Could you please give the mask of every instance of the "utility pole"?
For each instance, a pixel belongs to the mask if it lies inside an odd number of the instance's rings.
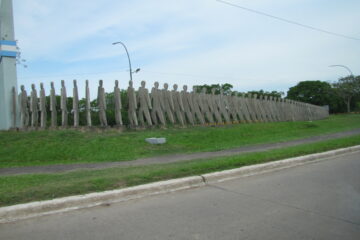
[[[17,48],[14,33],[13,7],[12,0],[0,0],[0,130],[7,130],[13,127],[19,127],[20,122],[19,119],[19,110],[18,103],[13,101],[17,99],[17,79],[16,64]],[[13,88],[15,91],[16,97],[14,98]]]

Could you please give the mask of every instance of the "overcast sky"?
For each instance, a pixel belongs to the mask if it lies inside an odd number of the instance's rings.
[[[155,82],[184,85],[227,83],[234,85],[234,89],[239,91],[260,90],[270,90],[286,91],[300,81],[309,80],[335,81],[340,77],[348,74],[345,69],[327,67],[333,64],[347,65],[357,75],[360,71],[360,41],[346,39],[310,30],[252,13],[211,0],[88,0],[84,1],[64,0],[14,0],[15,31],[23,57],[27,62],[28,68],[18,67],[19,84],[24,84],[28,89],[30,84],[44,82],[47,87],[54,80],[58,90],[62,79],[66,80],[68,88],[71,88],[72,80],[77,78],[79,87],[83,87],[85,79],[89,79],[94,89],[99,79],[104,79],[106,91],[111,91],[115,78],[120,81],[121,88],[126,88],[129,80],[127,57],[121,45],[112,46],[112,42],[123,41],[128,47],[134,69],[141,68],[140,72],[134,75],[134,84],[137,88],[141,80],[146,80],[149,89]],[[354,37],[360,39],[360,0],[228,0],[229,2],[326,30]]]

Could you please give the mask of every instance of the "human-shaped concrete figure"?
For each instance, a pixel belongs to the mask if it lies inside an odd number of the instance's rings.
[[[99,116],[100,124],[103,127],[107,127],[106,109],[106,104],[105,91],[103,85],[103,81],[101,80],[99,80],[98,95],[97,97],[98,105]]]
[[[176,117],[178,123],[182,126],[186,125],[185,124],[183,117],[184,108],[182,100],[181,95],[177,90],[178,89],[178,85],[176,84],[173,85],[172,95],[174,106],[174,113]]]
[[[155,82],[150,94],[152,103],[152,108],[151,115],[153,123],[153,124],[157,125],[158,123],[158,118],[161,124],[161,125],[165,126],[165,120],[164,116],[163,109],[165,109],[164,102],[162,96],[162,92],[163,91],[159,90],[159,83],[157,82]]]
[[[219,96],[220,95],[215,95],[215,93],[216,89],[214,88],[211,89],[211,93],[212,94],[208,95],[209,103],[212,105],[210,109],[212,110],[212,115],[215,116],[216,121],[218,124],[222,124],[223,122],[220,112],[221,111],[220,109],[221,107],[225,108],[225,106],[222,106],[220,102],[221,100]]]
[[[194,125],[194,121],[192,113],[192,102],[190,98],[190,94],[187,91],[188,88],[187,85],[184,85],[183,87],[183,91],[181,91],[181,96],[182,104],[184,109],[183,114],[183,119],[185,123],[187,118],[187,122],[191,124],[192,125]]]
[[[115,117],[116,125],[118,126],[122,126],[123,124],[121,110],[122,109],[121,94],[119,86],[119,84],[118,80],[115,80],[114,94],[115,108]]]
[[[26,128],[29,126],[29,105],[27,93],[25,89],[24,85],[21,85],[21,92],[19,96],[20,107],[20,111],[21,127]]]
[[[38,125],[38,101],[37,92],[33,83],[31,86],[32,89],[30,99],[30,103],[31,121],[31,126],[33,127],[37,127]]]
[[[45,90],[43,84],[44,83],[40,83],[40,103],[39,107],[40,113],[40,127],[42,128],[46,128],[47,115],[46,104],[46,97]]]
[[[218,106],[220,114],[222,115],[225,120],[226,123],[230,123],[231,122],[230,119],[228,112],[229,104],[230,106],[229,100],[230,99],[225,96],[224,95],[224,90],[222,89],[220,89],[219,100],[219,106]],[[238,103],[239,102],[235,101],[233,103],[234,105],[234,107],[235,113],[238,107]],[[237,98],[236,96],[235,98]],[[231,94],[230,95],[231,97]]]
[[[210,101],[209,102],[209,97],[206,93],[206,88],[203,88],[201,91],[200,95],[201,105],[200,104],[201,110],[204,116],[210,124],[214,124],[214,119],[212,115],[212,113],[215,111],[212,109],[212,105]]]
[[[197,118],[201,125],[203,125],[205,124],[205,120],[203,115],[201,111],[201,103],[199,94],[197,92],[197,87],[195,86],[193,86],[193,91],[192,91],[190,96],[191,96],[192,105],[193,113],[193,118],[195,122],[195,118],[196,120]]]
[[[129,86],[127,90],[128,100],[128,117],[129,119],[130,127],[134,127],[138,126],[138,122],[136,113],[137,107],[137,99],[136,95],[135,90],[133,87],[133,82],[131,81],[129,81]]]
[[[67,101],[67,93],[64,80],[62,80],[61,83],[61,99],[60,106],[62,113],[62,125],[63,127],[67,127],[68,125],[68,118]]]
[[[51,127],[54,128],[57,126],[57,111],[56,106],[57,108],[56,94],[53,81],[52,83],[51,81],[50,98],[50,103],[51,121]]]
[[[17,103],[18,105],[17,96],[16,89],[14,86],[12,89],[12,124],[13,128],[16,128],[17,126]]]
[[[142,126],[145,126],[145,120],[146,118],[147,125],[152,126],[152,122],[149,110],[152,108],[151,102],[148,90],[145,87],[146,84],[145,81],[142,81],[141,83],[141,87],[139,87],[138,92],[138,98],[139,106],[138,117],[139,121]]]
[[[87,79],[85,83],[86,84],[85,89],[85,106],[86,116],[87,126],[90,127],[92,126],[91,112],[90,97],[89,81]]]
[[[79,127],[79,100],[78,89],[76,80],[73,80],[73,109],[74,125],[75,129],[77,127]]]
[[[173,124],[175,123],[174,118],[173,111],[174,113],[174,104],[172,96],[172,94],[168,89],[168,84],[166,83],[164,84],[164,88],[162,91],[163,95],[164,107],[164,113],[169,121],[169,122]]]

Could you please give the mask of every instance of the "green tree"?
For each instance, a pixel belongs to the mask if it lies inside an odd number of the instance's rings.
[[[300,82],[295,86],[290,88],[287,94],[287,98],[294,100],[308,103],[321,106],[328,105],[331,112],[344,112],[344,106],[332,87],[329,83],[317,80],[313,81],[304,81]]]
[[[352,100],[353,100],[360,95],[360,76],[355,76],[351,75],[346,77],[338,79],[338,82],[334,83],[333,86],[338,96],[343,100],[346,105],[347,109],[347,113],[351,111],[351,106]]]
[[[220,94],[220,90],[222,89],[224,93],[224,95],[230,95],[232,91],[233,85],[229,84],[230,83],[227,83],[223,84],[218,84],[206,85],[208,84],[200,85],[195,85],[196,88],[197,86],[197,92],[202,92],[200,91],[204,88],[206,88],[206,93],[211,93],[211,89],[215,88],[215,94]]]

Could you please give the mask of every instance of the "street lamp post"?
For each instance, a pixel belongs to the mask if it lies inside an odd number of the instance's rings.
[[[136,72],[134,73],[136,73],[140,71],[140,68],[136,69],[137,70],[133,72],[132,69],[130,57],[126,46],[123,42],[119,41],[117,42],[111,43],[114,45],[121,44],[124,48],[126,52],[128,59],[129,64],[130,76],[130,80],[133,81],[132,77],[132,73]]]
[[[348,72],[349,70],[350,76],[354,77],[352,76],[354,76],[352,70],[351,72],[350,68],[344,65],[331,65],[328,67],[340,67],[345,68]]]

